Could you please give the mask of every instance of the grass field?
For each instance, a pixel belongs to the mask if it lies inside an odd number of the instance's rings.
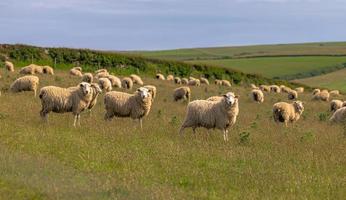
[[[332,89],[338,89],[344,92],[346,92],[346,69],[342,69],[344,70],[339,70],[335,72],[329,73],[324,75],[318,76],[313,77],[304,79],[294,80],[294,82],[302,83],[308,85],[312,87],[320,87]]]
[[[339,57],[327,56],[306,56],[302,57],[273,57],[257,58],[235,59],[206,60],[192,61],[188,61],[191,63],[199,63],[212,65],[216,66],[229,67],[246,73],[259,74],[269,78],[286,76],[289,75],[294,75],[300,73],[305,73],[316,70],[331,67],[346,62],[346,56]]]
[[[6,89],[18,75],[8,75],[0,69],[3,77],[0,81],[2,92],[0,99],[0,199],[343,199],[346,195],[346,148],[345,131],[343,125],[332,125],[325,121],[329,114],[328,103],[310,102],[311,96],[307,93],[299,97],[305,104],[305,112],[300,121],[285,128],[281,125],[276,125],[271,118],[271,108],[276,101],[287,101],[284,94],[268,94],[264,104],[258,104],[251,101],[248,95],[250,88],[234,87],[229,89],[240,95],[240,113],[236,125],[230,129],[230,142],[224,142],[220,131],[198,129],[196,135],[192,135],[192,130],[186,130],[183,136],[178,136],[178,130],[184,116],[186,103],[182,102],[176,103],[172,102],[172,91],[176,86],[172,83],[144,77],[145,83],[157,85],[158,94],[148,117],[144,119],[143,131],[139,129],[138,123],[129,119],[115,119],[111,122],[104,122],[103,94],[99,97],[98,103],[91,114],[83,113],[81,117],[82,127],[72,128],[73,116],[69,114],[50,114],[48,124],[43,124],[39,117],[40,101],[29,92],[14,94],[8,93]],[[68,71],[57,71],[54,77],[40,75],[41,87],[47,85],[57,85],[65,87],[76,85],[80,79],[68,77]],[[192,88],[192,99],[201,99],[224,93],[229,90],[211,85]]]
[[[331,42],[329,43],[318,43],[288,44],[266,45],[241,46],[229,47],[198,48],[184,49],[165,50],[159,51],[146,51],[130,52],[132,53],[139,54],[147,57],[163,59],[186,60],[201,60],[231,58],[251,57],[266,56],[286,56],[309,55],[346,55],[346,42]]]

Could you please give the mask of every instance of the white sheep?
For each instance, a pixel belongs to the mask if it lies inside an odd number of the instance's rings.
[[[271,90],[270,86],[264,85],[260,85],[259,89],[260,87],[260,91],[261,90],[265,92],[270,92]]]
[[[180,78],[179,77],[175,77],[174,80],[175,84],[181,84],[182,82]]]
[[[29,65],[21,68],[19,72],[21,74],[31,74],[31,75],[35,74],[36,70],[35,71],[36,65],[32,64]]]
[[[333,90],[329,92],[330,95],[339,96],[340,94],[339,90]]]
[[[97,79],[102,78],[107,78],[109,75],[110,74],[106,71],[102,71],[98,73],[95,75],[96,80]]]
[[[82,82],[92,83],[94,78],[93,79],[93,74],[91,73],[84,73],[82,77]]]
[[[142,118],[148,115],[150,111],[152,103],[152,98],[150,93],[147,88],[141,87],[133,94],[126,93],[114,91],[106,93],[104,100],[105,108],[106,112],[104,118],[106,120],[110,120],[114,117],[129,117],[133,119],[139,119],[141,129],[142,127]]]
[[[99,69],[95,71],[95,74],[102,73],[108,73],[108,70],[106,69]]]
[[[214,81],[215,84],[221,86],[222,85],[222,81],[217,79]]]
[[[290,100],[294,100],[298,99],[298,95],[297,91],[290,89],[292,90],[290,90],[286,93],[288,93],[288,99]]]
[[[344,102],[340,100],[332,100],[330,103],[330,111],[334,112],[339,109],[345,106],[346,104],[346,102]]]
[[[172,75],[168,75],[166,79],[168,81],[173,81],[174,80],[174,76]]]
[[[250,84],[250,87],[253,89],[260,89],[254,84]]]
[[[36,94],[39,83],[39,78],[36,76],[30,75],[26,75],[28,76],[24,76],[17,79],[10,85],[10,91],[15,93],[25,91],[34,91],[34,95],[36,98]]]
[[[295,88],[295,90],[299,93],[304,93],[304,87],[299,87]]]
[[[130,75],[130,77],[132,80],[134,84],[143,85],[144,84],[140,76],[136,75],[137,74],[134,74]]]
[[[200,77],[200,81],[202,85],[203,84],[209,85],[209,83],[208,79],[202,77],[201,79]]]
[[[91,109],[95,106],[97,102],[97,98],[102,91],[102,90],[97,83],[90,83],[92,95],[92,98],[89,104],[88,109],[90,113],[91,111]],[[67,89],[72,90],[78,90],[79,85],[74,87],[70,87]]]
[[[157,75],[156,73],[156,79],[161,80],[165,80],[165,78],[163,74],[158,73]]]
[[[253,89],[251,92],[252,99],[257,102],[259,103],[263,103],[264,101],[264,96],[263,92],[259,89]]]
[[[75,67],[71,69],[70,70],[69,74],[72,76],[76,76],[81,77],[83,76],[82,72],[79,70],[77,70],[81,67]]]
[[[9,61],[5,61],[5,67],[7,71],[14,72],[14,67],[13,63]]]
[[[156,97],[157,92],[157,88],[155,86],[151,85],[146,85],[142,87],[147,88],[152,97],[152,103]]]
[[[118,88],[122,88],[122,84],[120,78],[117,77],[113,75],[110,75],[106,77],[110,80],[110,82],[113,84],[111,85]]]
[[[346,117],[346,107],[343,107],[335,111],[329,120],[331,121],[329,122],[342,123],[340,122],[345,122],[346,120],[345,121]]]
[[[302,102],[300,101],[295,101],[292,103],[281,102],[274,104],[273,109],[273,115],[274,121],[278,123],[278,122],[285,123],[286,128],[288,122],[293,122],[298,121],[304,110],[304,107]]]
[[[54,75],[54,69],[52,67],[45,65],[47,66],[43,66],[42,68],[43,70],[43,74]]]
[[[271,85],[270,88],[271,92],[276,93],[280,93],[281,92],[281,88],[279,86],[275,85]]]
[[[238,100],[238,96],[235,96],[231,91],[223,96],[223,99],[217,101],[197,100],[193,101],[188,104],[185,119],[180,129],[179,133],[182,134],[185,128],[192,127],[194,134],[197,127],[203,127],[209,129],[218,129],[223,131],[224,139],[226,142],[228,139],[228,128],[233,126],[235,124],[237,117],[239,113]]]
[[[188,84],[189,80],[186,78],[182,78],[181,80],[181,84],[186,85]]]
[[[312,93],[312,95],[314,95],[321,92],[321,90],[319,89],[314,89]]]
[[[177,101],[183,99],[187,100],[189,103],[191,96],[191,91],[189,87],[185,86],[181,87],[174,89],[173,93],[173,97],[174,101]]]
[[[289,87],[282,85],[280,86],[281,92],[287,93],[291,91],[292,89]]]
[[[133,85],[132,79],[128,77],[124,77],[122,81],[122,88],[128,89],[132,89]]]
[[[329,101],[330,94],[329,93],[327,90],[323,90],[321,91],[317,90],[313,92],[314,96],[313,94],[313,100]]]
[[[80,113],[89,107],[90,103],[93,98],[93,92],[90,84],[85,82],[81,82],[78,87],[74,88],[62,88],[54,86],[48,86],[41,88],[39,96],[41,101],[42,108],[40,112],[40,115],[44,121],[47,121],[48,114],[51,112],[60,113],[72,112],[74,116],[74,121],[73,125],[76,126],[76,121],[80,126]]]
[[[200,84],[200,80],[196,79],[191,79],[190,81],[189,79],[188,85],[191,86],[200,86],[201,82]]]
[[[230,81],[226,80],[220,80],[222,81],[222,85],[227,87],[231,87],[231,85]]]
[[[107,78],[99,78],[98,81],[98,83],[101,89],[106,91],[107,92],[111,91],[112,89],[112,85],[111,81]]]

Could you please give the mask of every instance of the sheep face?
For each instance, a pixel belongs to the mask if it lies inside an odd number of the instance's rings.
[[[83,82],[79,84],[79,86],[84,95],[86,95],[90,94],[92,89],[91,90],[91,85],[89,83]]]
[[[235,104],[238,98],[238,96],[235,96],[234,93],[230,92],[226,93],[225,95],[223,95],[227,104],[232,106],[233,105]]]
[[[297,112],[302,113],[304,111],[304,107],[302,102],[300,101],[296,101],[294,102],[293,103],[293,104],[295,108],[297,111]]]
[[[91,87],[94,88],[97,93],[101,93],[102,91],[102,90],[99,86],[98,84],[94,83],[93,84],[92,82]]]
[[[137,90],[142,98],[143,99],[148,98],[150,94],[149,95],[149,90],[146,88],[142,87]]]

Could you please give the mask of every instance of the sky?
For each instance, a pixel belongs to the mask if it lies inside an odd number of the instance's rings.
[[[261,44],[269,44],[332,41],[346,41],[346,0],[0,0],[0,43],[17,43],[51,47],[61,47],[84,48],[107,50],[153,50],[197,47],[230,46]]]

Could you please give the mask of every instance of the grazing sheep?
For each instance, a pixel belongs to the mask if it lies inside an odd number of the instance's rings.
[[[313,100],[329,101],[330,94],[329,93],[327,90],[323,90],[319,92],[317,91],[315,92],[318,92],[313,95]]]
[[[271,88],[269,86],[265,85],[260,85],[260,90],[261,90],[265,92],[270,92],[271,90]]]
[[[83,76],[81,71],[75,68],[79,68],[81,67],[76,67],[71,69],[70,70],[69,74],[72,76],[76,76],[81,77]]]
[[[147,88],[152,97],[152,103],[156,97],[157,90],[155,86],[151,85],[145,85],[144,88]]]
[[[208,79],[202,77],[201,79],[200,77],[200,81],[202,85],[203,84],[209,85],[209,83]]]
[[[288,91],[288,99],[290,100],[294,100],[298,99],[298,95],[297,91],[293,90],[289,90],[291,91]]]
[[[156,79],[161,80],[165,80],[165,78],[163,74],[158,73],[157,75],[156,73]]]
[[[119,88],[122,88],[122,86],[120,78],[117,77],[113,75],[110,75],[106,77],[109,79],[112,84],[112,86]]]
[[[182,78],[181,80],[181,84],[186,85],[188,84],[189,80],[186,78]]]
[[[95,83],[91,83],[92,94],[92,98],[88,107],[88,110],[91,111],[91,109],[95,106],[97,102],[97,98],[102,91],[102,90],[99,86],[99,85]]]
[[[191,76],[190,76],[188,80],[191,81],[192,80],[196,80],[196,78],[195,78]]]
[[[231,87],[231,85],[230,81],[226,80],[220,80],[222,81],[222,85],[227,87]]]
[[[5,67],[7,71],[14,72],[14,67],[13,63],[9,61],[5,61]]]
[[[82,81],[84,82],[91,83],[93,82],[93,74],[91,73],[84,73],[82,77]]]
[[[174,80],[174,76],[172,75],[168,75],[166,79],[168,81],[173,81]]]
[[[320,89],[314,89],[312,93],[312,95],[314,95],[321,92]]]
[[[48,66],[43,66],[42,69],[43,69],[43,73],[45,74],[54,75],[54,69],[52,67]]]
[[[285,102],[281,102],[274,104],[273,109],[273,115],[274,121],[278,123],[278,122],[285,123],[286,128],[287,127],[287,123],[290,122],[294,122],[298,120],[299,120],[300,117],[304,110],[304,107],[302,102],[300,101],[294,101],[294,102],[290,104]]]
[[[281,92],[288,93],[292,90],[291,88],[283,85],[280,86]]]
[[[39,79],[37,76],[27,75],[28,76],[24,76],[17,79],[12,83],[10,87],[10,91],[15,93],[25,91],[34,91],[34,95],[36,98],[36,94],[39,83]]]
[[[109,75],[110,74],[106,71],[102,71],[98,73],[95,75],[96,80],[97,79],[102,78],[107,78]]]
[[[101,89],[106,91],[107,92],[111,91],[112,89],[112,85],[111,81],[107,78],[99,78],[98,81],[98,83]]]
[[[182,82],[180,78],[179,77],[175,77],[174,80],[175,84],[181,84]]]
[[[330,111],[334,112],[339,109],[345,106],[346,102],[344,102],[340,100],[332,100],[330,103]]]
[[[90,103],[93,99],[93,92],[92,88],[90,84],[85,82],[81,82],[78,87],[70,88],[62,88],[54,86],[48,86],[41,88],[39,96],[41,101],[42,108],[40,112],[40,115],[43,120],[47,122],[48,113],[52,112],[57,113],[61,113],[72,112],[74,116],[74,121],[73,125],[76,126],[76,122],[78,121],[78,125],[80,125],[80,113],[89,107]]]
[[[133,119],[139,119],[141,129],[142,127],[142,118],[148,115],[150,111],[152,103],[152,97],[148,89],[141,86],[134,94],[130,94],[121,92],[114,91],[106,93],[104,100],[105,107],[106,111],[104,118],[106,120],[110,120],[114,117],[130,117]]]
[[[191,92],[190,88],[186,86],[184,86],[174,89],[173,95],[174,101],[177,101],[183,99],[187,100],[189,103],[191,96]]]
[[[32,65],[34,69],[34,73],[39,74],[43,74],[43,67],[35,64],[30,64]]]
[[[236,121],[237,117],[239,113],[238,100],[238,96],[235,96],[233,92],[229,92],[224,95],[222,99],[217,101],[197,100],[190,102],[187,107],[186,117],[180,129],[179,133],[182,134],[185,128],[192,127],[194,133],[195,133],[195,129],[199,127],[203,127],[209,129],[216,128],[223,131],[224,139],[226,142],[228,139],[228,128],[234,125]]]
[[[299,93],[304,93],[304,88],[303,87],[302,87],[295,88],[295,92],[296,91]]]
[[[99,69],[95,71],[95,74],[102,73],[108,73],[108,70],[106,69]]]
[[[36,65],[32,64],[29,65],[24,67],[20,69],[19,73],[22,74],[30,74],[32,75],[36,73],[37,69],[36,70]]]
[[[189,80],[188,85],[191,86],[200,86],[200,80],[196,79],[192,80]]]
[[[133,74],[131,75],[130,76],[130,77],[132,80],[134,84],[143,85],[144,84],[140,76]]]
[[[346,107],[343,107],[339,109],[334,112],[330,119],[330,122],[341,123],[341,122],[345,122],[346,116]]]
[[[333,90],[329,92],[330,95],[339,96],[340,94],[339,90]]]
[[[82,68],[80,67],[75,67],[71,68],[74,69],[78,71],[82,72]]]
[[[254,84],[250,84],[250,87],[253,89],[260,89]]]
[[[270,88],[271,92],[276,93],[280,93],[281,92],[281,88],[279,86],[275,85],[271,85]]]
[[[122,88],[128,89],[132,89],[133,85],[132,79],[128,77],[124,77],[122,81]]]
[[[213,82],[217,85],[222,86],[222,81],[217,79]]]
[[[264,101],[264,96],[263,92],[259,89],[253,89],[251,92],[252,99],[257,102],[259,103],[263,103]]]

